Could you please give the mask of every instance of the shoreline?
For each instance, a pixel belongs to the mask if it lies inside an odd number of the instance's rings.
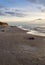
[[[25,31],[27,31],[26,34],[31,34],[36,36],[40,36],[45,37],[45,33],[42,33],[35,30],[31,30],[20,27],[22,26],[17,27],[19,26],[16,27]]]

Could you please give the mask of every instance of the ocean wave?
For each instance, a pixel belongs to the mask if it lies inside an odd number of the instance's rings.
[[[30,34],[40,36],[45,36],[45,33],[43,33],[33,30],[30,31],[25,33]]]
[[[35,30],[41,33],[45,33],[45,27],[38,27],[33,30]]]
[[[22,27],[24,26],[19,26],[17,27],[23,30],[29,31],[30,30]]]
[[[33,27],[29,28],[29,29],[25,27],[25,29],[23,26],[19,26],[17,27],[23,30],[24,30],[28,31],[25,33],[30,34],[40,36],[45,36],[45,27]]]

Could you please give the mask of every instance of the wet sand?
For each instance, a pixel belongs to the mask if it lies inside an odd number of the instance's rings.
[[[6,27],[0,28],[0,65],[45,65],[45,37],[38,36],[26,34],[26,31],[20,29],[16,27],[10,26],[12,27]],[[30,39],[31,36],[32,38],[33,36],[34,40]]]

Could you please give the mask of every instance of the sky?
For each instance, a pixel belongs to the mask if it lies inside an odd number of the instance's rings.
[[[18,22],[22,21],[26,21],[24,22],[29,21],[40,18],[45,19],[45,0],[0,0],[0,21],[6,21],[11,22],[15,22],[20,21]]]

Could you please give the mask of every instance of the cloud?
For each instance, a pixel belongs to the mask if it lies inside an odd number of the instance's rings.
[[[39,12],[45,13],[45,0],[26,0],[31,3],[33,6],[32,9],[34,9],[35,8],[36,13],[38,11]],[[36,9],[38,10],[36,11]],[[34,7],[34,8],[33,8]],[[34,11],[34,10],[33,10]]]
[[[4,7],[0,5],[0,8],[2,8]]]
[[[37,7],[40,12],[45,13],[45,6],[39,6]]]
[[[12,8],[4,8],[6,7],[0,9],[0,16],[12,16],[19,17],[23,17],[27,15],[25,14],[24,11],[18,9]]]
[[[5,7],[1,5],[0,4],[0,9]]]
[[[12,16],[16,15],[15,14],[15,12],[5,12],[6,14],[10,14]]]
[[[45,5],[45,0],[26,0],[28,1],[35,4],[40,4]]]
[[[41,12],[45,13],[45,9],[42,9]]]
[[[36,3],[38,1],[36,0],[26,0],[32,3]]]
[[[2,12],[0,12],[0,16],[4,16],[6,15]]]
[[[22,13],[16,13],[16,15],[15,13],[16,17],[24,17],[26,15]]]
[[[17,12],[5,12],[5,13],[10,15],[13,16],[20,17],[24,17],[25,15],[23,13]]]

